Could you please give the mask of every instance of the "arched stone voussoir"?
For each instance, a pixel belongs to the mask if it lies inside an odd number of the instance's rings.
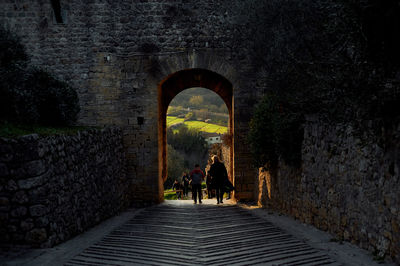
[[[152,68],[150,72],[151,74],[151,80],[162,82],[169,78],[172,75],[177,72],[188,69],[205,69],[216,73],[226,78],[235,86],[237,78],[236,77],[236,71],[223,56],[221,51],[193,50],[192,51],[180,52],[162,55],[157,55],[152,58]]]
[[[197,50],[193,52],[193,57],[192,68],[197,68],[206,69],[216,73],[224,77],[228,80],[234,85],[236,80],[236,71],[228,61],[228,56],[226,51],[220,50]]]

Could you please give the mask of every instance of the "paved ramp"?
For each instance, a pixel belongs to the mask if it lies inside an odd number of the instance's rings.
[[[253,216],[247,211],[235,205],[220,205],[210,204],[194,205],[190,202],[173,201],[150,208],[144,209],[128,222],[115,230],[94,245],[88,248],[68,262],[67,265],[218,265],[340,265],[325,254],[312,248],[303,242],[295,238],[263,219]]]

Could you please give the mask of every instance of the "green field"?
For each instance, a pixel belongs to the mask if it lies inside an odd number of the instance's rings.
[[[223,134],[227,132],[227,127],[222,126],[214,124],[202,122],[203,121],[186,121],[185,123],[183,118],[179,118],[172,116],[167,116],[167,126],[169,127],[175,124],[180,123],[184,123],[189,129],[191,128],[196,129],[200,131],[211,133],[216,133]]]
[[[179,118],[174,116],[167,116],[167,126],[169,127],[178,123],[180,123],[184,122],[184,119],[183,118]]]

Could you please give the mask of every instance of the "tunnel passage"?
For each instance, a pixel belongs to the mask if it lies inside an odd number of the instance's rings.
[[[163,191],[163,184],[167,177],[167,162],[166,131],[167,127],[166,122],[166,116],[168,107],[173,98],[183,90],[194,87],[200,87],[212,90],[222,98],[226,105],[229,113],[228,132],[231,136],[230,151],[230,156],[231,166],[227,169],[234,182],[233,156],[234,152],[233,138],[234,134],[233,115],[233,88],[231,82],[217,73],[204,69],[195,68],[178,71],[170,75],[160,82],[158,89],[159,117],[158,126],[159,167],[159,191]]]

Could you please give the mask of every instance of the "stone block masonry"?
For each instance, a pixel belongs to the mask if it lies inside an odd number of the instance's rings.
[[[305,128],[302,156],[303,163],[301,169],[294,169],[282,164],[274,173],[260,170],[259,179],[259,204],[278,210],[333,234],[338,241],[344,240],[357,244],[361,247],[369,250],[379,257],[391,257],[400,264],[400,122],[395,122],[390,126],[381,128],[381,124],[371,123],[363,136],[359,136],[351,125],[329,125],[318,119],[308,119]]]
[[[49,247],[66,240],[86,230],[103,220],[114,215],[128,206],[132,200],[129,191],[131,181],[127,179],[126,170],[126,159],[123,146],[121,129],[116,128],[107,128],[102,130],[94,129],[79,132],[75,135],[40,137],[35,134],[24,136],[14,139],[0,138],[0,244],[5,245],[25,244],[34,247]]]
[[[79,125],[92,126],[117,125],[123,130],[124,147],[128,166],[127,175],[132,181],[132,188],[135,192],[132,201],[136,206],[158,203],[163,200],[163,182],[159,177],[163,172],[163,161],[159,159],[159,150],[164,149],[157,141],[163,137],[158,130],[160,124],[158,90],[160,84],[168,77],[179,71],[191,69],[201,69],[211,71],[220,75],[232,83],[234,103],[233,107],[234,155],[232,177],[238,176],[236,198],[241,199],[251,199],[255,193],[247,189],[254,184],[255,176],[245,142],[251,111],[261,89],[256,89],[258,73],[263,71],[253,63],[250,53],[254,36],[250,36],[249,25],[243,18],[243,10],[252,13],[254,9],[251,1],[234,0],[230,1],[158,0],[128,1],[124,0],[110,1],[106,0],[86,1],[77,0],[61,1],[58,9],[49,1],[18,0],[20,1],[2,1],[0,5],[0,25],[18,35],[31,60],[31,64],[44,69],[77,89],[81,110],[78,120]],[[258,27],[259,21],[253,26]]]

